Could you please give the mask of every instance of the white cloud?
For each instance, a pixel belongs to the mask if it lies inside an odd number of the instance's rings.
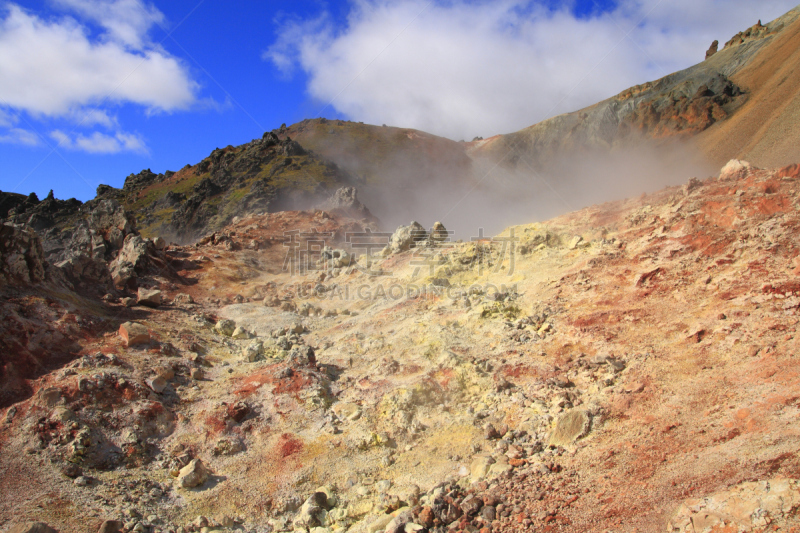
[[[16,116],[1,108],[0,109],[0,128],[8,128],[14,125],[18,122],[18,118]]]
[[[147,42],[147,33],[153,25],[162,25],[165,19],[164,15],[152,5],[144,3],[139,0],[54,0],[55,4],[70,9],[88,19],[100,24],[107,32],[110,39],[138,50]]]
[[[123,152],[131,152],[143,154],[149,153],[143,139],[138,135],[122,132],[111,135],[95,132],[88,136],[80,135],[73,137],[59,130],[55,130],[49,134],[58,144],[59,148],[82,151],[94,154],[111,154]]]
[[[276,42],[263,55],[287,75],[298,67],[308,75],[308,92],[313,98],[356,120],[417,128],[454,138],[470,138],[517,130],[549,117],[593,104],[628,87],[657,78],[701,61],[712,40],[719,39],[722,43],[760,18],[765,22],[793,8],[798,0],[775,0],[756,3],[748,0],[624,0],[611,12],[588,18],[577,18],[566,8],[552,10],[533,0],[472,1],[384,0],[354,0],[346,27],[338,29],[325,14],[314,20],[284,22]]]
[[[4,132],[0,132],[0,143],[21,145],[28,146],[36,146],[40,144],[40,138],[33,132],[19,128],[11,128]]]
[[[110,129],[117,127],[118,123],[116,117],[111,117],[107,111],[99,109],[80,109],[71,114],[70,118],[72,122],[81,127],[90,127],[98,125]]]
[[[128,0],[105,2],[85,0],[62,0],[64,4],[80,10],[89,10],[93,5],[99,9],[96,17],[107,30],[106,38],[92,41],[87,29],[70,17],[48,22],[12,4],[0,9],[0,99],[3,105],[39,116],[61,117],[71,115],[84,108],[123,103],[131,103],[143,106],[149,111],[170,111],[188,108],[196,101],[197,85],[182,62],[158,48],[147,46],[144,38],[147,30],[157,17],[153,8]],[[137,5],[145,12],[124,22],[124,15],[129,11],[135,14]]]

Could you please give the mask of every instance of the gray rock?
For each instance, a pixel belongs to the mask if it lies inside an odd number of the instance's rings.
[[[193,304],[194,302],[193,298],[189,295],[184,293],[180,293],[175,296],[174,300],[175,304],[184,305],[189,304]]]
[[[0,286],[11,283],[17,283],[28,284],[42,282],[45,278],[45,262],[44,253],[40,239],[31,228],[24,226],[16,226],[3,223],[0,227]]]
[[[236,328],[236,325],[234,321],[227,319],[223,319],[218,321],[214,327],[214,330],[218,333],[225,336],[232,336]]]
[[[231,335],[232,338],[238,340],[244,340],[253,338],[253,334],[248,331],[242,327],[238,325],[234,330]]]
[[[419,243],[428,239],[428,234],[424,227],[416,221],[412,221],[408,226],[400,226],[391,237],[388,247],[391,253],[399,253],[410,249],[414,247]]]
[[[249,362],[255,362],[263,359],[264,349],[263,344],[260,340],[255,340],[244,348],[243,353],[244,359]]]
[[[142,288],[138,288],[138,299],[137,301],[139,305],[156,308],[160,306],[162,302],[162,292],[159,290],[153,290]]]
[[[358,200],[358,193],[356,188],[352,187],[344,187],[337,190],[332,197],[323,203],[317,206],[318,209],[330,212],[343,214],[352,218],[367,218],[372,216],[367,207]]]
[[[444,242],[448,241],[450,236],[444,225],[440,222],[436,221],[431,230],[430,237],[431,242]]]

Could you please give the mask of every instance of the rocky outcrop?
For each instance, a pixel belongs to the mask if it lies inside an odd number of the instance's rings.
[[[39,238],[31,228],[23,226],[17,226],[3,223],[0,227],[0,286],[15,284],[30,284],[43,281],[46,274],[44,252]]]
[[[342,187],[335,192],[329,199],[317,206],[316,208],[324,211],[338,213],[356,219],[374,219],[368,208],[358,200],[358,190],[354,187]]]
[[[706,52],[705,59],[708,59],[718,52],[719,41],[718,40],[714,40],[711,45],[708,51]]]
[[[775,32],[777,29],[772,29],[762,24],[760,19],[756,24],[745,30],[734,35],[725,45],[726,48],[739,45],[751,41],[761,39]]]
[[[428,233],[422,225],[413,220],[408,226],[400,226],[393,234],[390,239],[387,249],[390,253],[401,253],[415,247],[420,243],[428,240]]]
[[[265,132],[263,137],[237,147],[217,148],[206,158],[194,166],[188,165],[179,171],[156,174],[148,169],[128,176],[122,189],[115,189],[105,185],[98,188],[98,198],[115,199],[136,213],[137,225],[147,235],[161,234],[184,242],[223,228],[235,218],[290,209],[307,209],[329,196],[337,189],[351,181],[349,175],[330,162],[315,155],[290,138],[279,138],[277,131]]]

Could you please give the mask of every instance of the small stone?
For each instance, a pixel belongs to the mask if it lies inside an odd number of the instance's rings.
[[[483,501],[478,497],[474,495],[470,495],[462,501],[460,506],[461,510],[468,516],[476,515],[483,505]]]
[[[243,356],[246,361],[251,362],[256,362],[263,359],[264,351],[264,347],[262,342],[258,340],[255,340],[248,345],[243,351]]]
[[[81,487],[85,487],[89,485],[90,484],[90,480],[86,477],[81,475],[74,479],[73,483],[77,486]]]
[[[98,533],[119,533],[125,525],[121,521],[111,520],[107,520],[103,522],[98,531]]]
[[[232,336],[236,328],[236,325],[234,321],[227,319],[222,319],[217,322],[214,328],[215,331],[220,334],[226,336]]]
[[[488,473],[490,468],[496,461],[490,456],[476,456],[473,460],[470,467],[470,473],[474,482],[485,478]]]
[[[484,432],[486,440],[496,439],[500,438],[500,434],[494,426],[490,423],[484,427]]]
[[[495,507],[487,505],[481,509],[480,514],[483,520],[490,523],[495,520],[497,515]]]
[[[155,376],[146,380],[146,384],[155,392],[160,394],[164,391],[167,385],[167,381],[163,377],[159,376]]]
[[[193,459],[190,463],[181,469],[178,478],[179,485],[184,488],[194,488],[200,486],[206,482],[209,476],[209,473],[207,469],[200,459]]]
[[[248,331],[242,327],[238,325],[235,329],[231,335],[232,338],[238,340],[244,340],[248,339],[253,338],[253,335]]]
[[[435,516],[431,508],[426,505],[420,512],[418,516],[419,523],[428,528],[432,527],[434,523]]]
[[[136,322],[126,322],[120,326],[119,334],[125,342],[127,347],[130,347],[136,345],[149,343],[151,339],[148,331],[146,327]]]
[[[178,293],[174,299],[174,303],[180,305],[184,305],[193,304],[194,302],[193,298],[189,295],[184,293]]]
[[[120,303],[126,307],[132,307],[136,305],[136,300],[135,298],[127,297],[122,297],[124,298],[120,298]]]
[[[150,290],[142,288],[138,288],[138,304],[149,307],[155,308],[160,306],[162,302],[162,294],[160,290]]]
[[[193,368],[190,373],[190,377],[195,380],[200,380],[204,379],[204,373],[202,369],[198,368]]]
[[[79,466],[75,464],[69,463],[62,469],[62,473],[69,478],[74,479],[82,475],[82,470]]]

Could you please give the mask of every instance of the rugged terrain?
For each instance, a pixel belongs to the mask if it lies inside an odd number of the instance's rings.
[[[798,166],[769,171],[734,162],[715,178],[574,212],[544,223],[510,228],[498,237],[461,243],[447,242],[444,227],[408,226],[390,236],[367,232],[360,220],[323,211],[289,212],[248,217],[189,247],[146,241],[139,255],[151,265],[101,298],[73,291],[39,252],[18,259],[13,250],[31,246],[33,234],[4,225],[3,340],[19,343],[3,352],[30,354],[3,364],[3,387],[16,384],[0,425],[0,528],[36,520],[65,532],[96,531],[101,527],[140,531],[446,531],[794,531],[798,526],[798,382],[795,334],[800,297],[798,232]],[[10,380],[26,361],[35,373],[27,379]],[[354,258],[371,242],[372,257]],[[133,228],[126,241],[140,239]]]
[[[800,300],[800,166],[795,124],[800,22],[797,8],[778,20],[743,31],[697,66],[510,135],[459,143],[414,130],[322,119],[282,126],[245,145],[216,149],[205,160],[176,172],[131,174],[120,189],[102,185],[89,202],[0,193],[0,531],[81,533],[242,531],[260,533],[569,531],[698,533],[800,531],[800,379],[796,361]],[[511,226],[496,235],[477,231],[479,212],[537,221],[554,192],[553,213],[584,203],[592,184],[611,190],[608,174],[594,158],[640,153],[642,166],[625,178],[643,181],[648,166],[681,186],[577,210],[542,222]],[[718,166],[745,153],[753,164],[732,160],[706,180],[690,179],[681,164],[695,156]],[[476,238],[455,241],[450,218],[436,223],[450,204],[460,204]],[[561,183],[522,186],[555,167],[566,152],[577,166],[560,168]],[[411,209],[427,218],[396,228],[394,221]],[[575,190],[567,200],[555,189]]]

